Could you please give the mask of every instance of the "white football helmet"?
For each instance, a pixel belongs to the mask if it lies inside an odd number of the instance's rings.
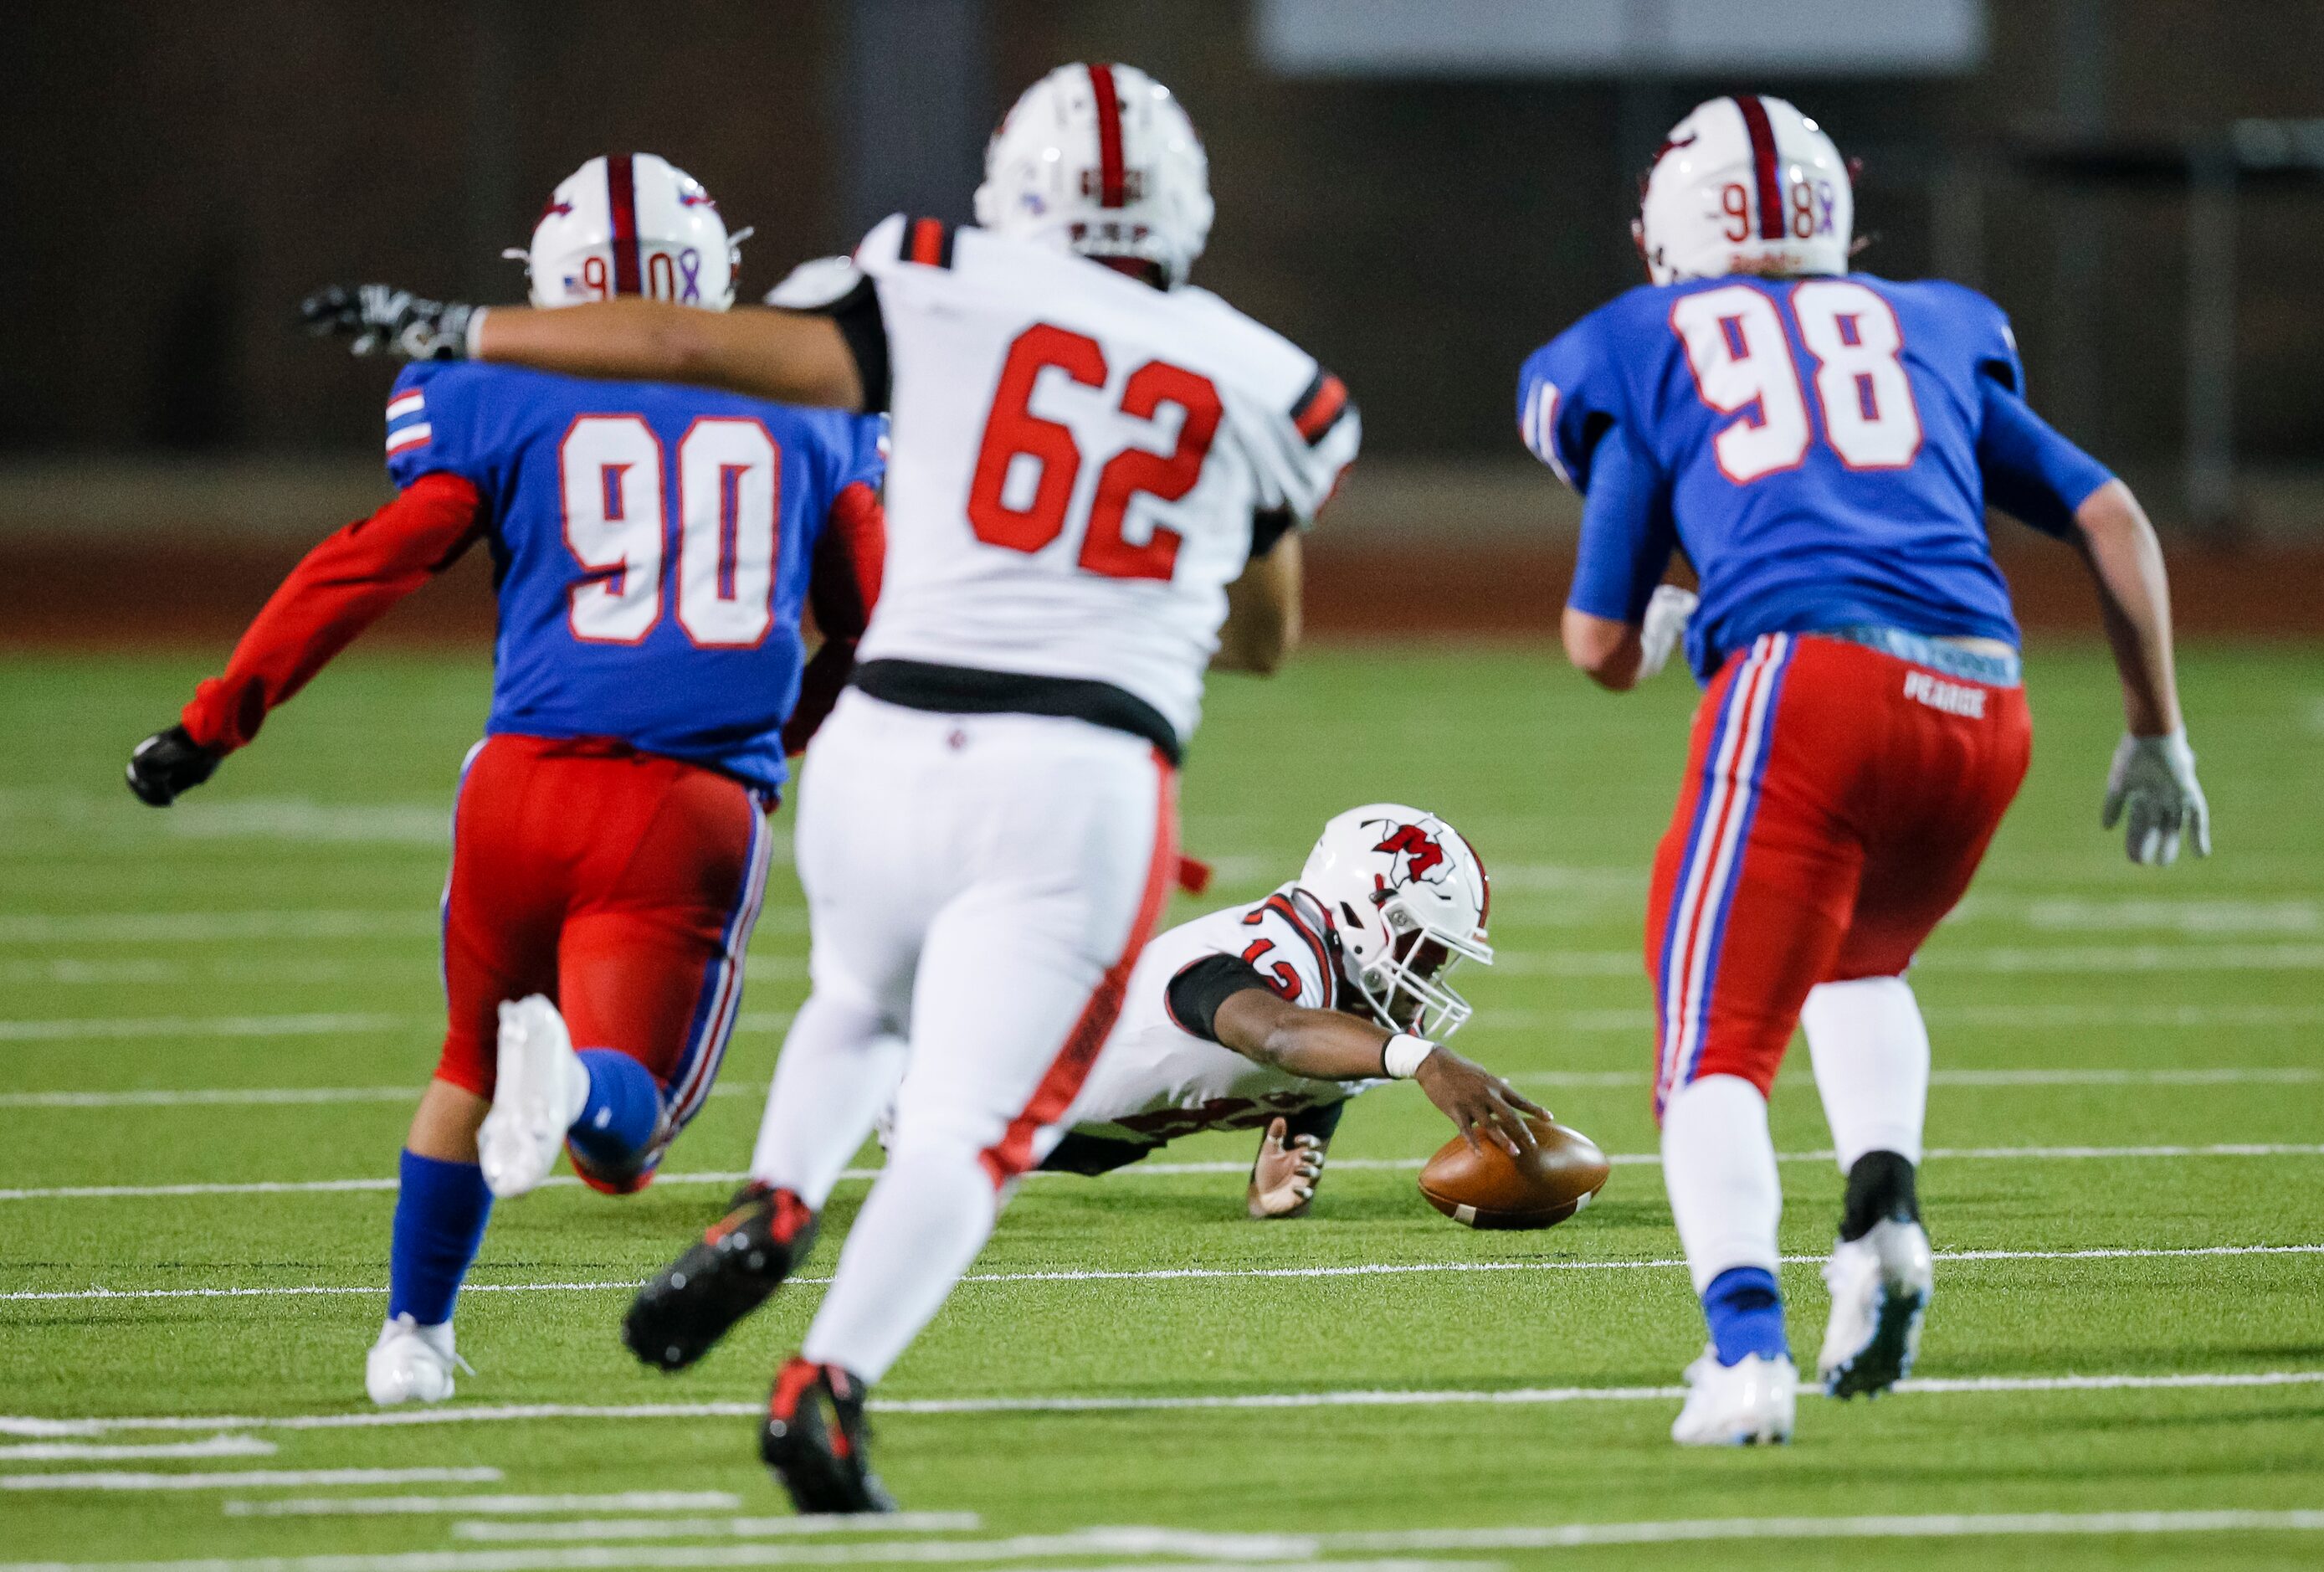
[[[987,144],[984,179],[975,195],[976,221],[984,227],[1092,256],[1135,258],[1157,264],[1170,286],[1182,282],[1204,247],[1215,209],[1208,190],[1206,153],[1190,120],[1168,89],[1135,67],[1076,63],[1055,69],[1024,91]]]
[[[1327,911],[1339,946],[1342,972],[1383,1026],[1442,1041],[1470,1017],[1473,1008],[1443,980],[1464,958],[1490,966],[1494,954],[1486,940],[1490,889],[1483,865],[1464,837],[1431,812],[1382,802],[1349,809],[1329,821],[1304,866],[1297,883]]]
[[[531,304],[548,308],[638,295],[724,311],[732,304],[740,244],[749,229],[729,235],[714,200],[696,180],[656,154],[636,153],[593,157],[558,186],[533,232],[530,248],[504,254],[526,261]]]
[[[1640,213],[1632,228],[1651,280],[1657,284],[1737,273],[1837,275],[1849,271],[1853,217],[1851,171],[1824,131],[1785,99],[1760,95],[1735,95],[1702,103],[1670,132],[1645,180]]]

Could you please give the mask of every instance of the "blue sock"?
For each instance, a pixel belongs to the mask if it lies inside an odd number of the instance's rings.
[[[427,1158],[406,1150],[401,1153],[400,1185],[392,1224],[389,1318],[408,1312],[420,1326],[448,1321],[463,1276],[478,1251],[493,1200],[478,1165]]]
[[[635,1059],[615,1050],[583,1049],[577,1053],[590,1077],[589,1100],[567,1135],[572,1150],[592,1169],[607,1174],[631,1170],[648,1148],[659,1128],[661,1111],[660,1087],[650,1071]]]
[[[1754,1354],[1768,1359],[1788,1355],[1782,1297],[1775,1277],[1765,1269],[1743,1266],[1720,1273],[1702,1293],[1702,1299],[1719,1362],[1729,1366]]]

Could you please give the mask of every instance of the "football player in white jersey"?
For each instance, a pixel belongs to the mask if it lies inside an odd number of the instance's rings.
[[[1471,1013],[1447,977],[1463,960],[1492,964],[1485,929],[1490,892],[1483,865],[1463,837],[1433,813],[1385,802],[1349,809],[1329,822],[1297,877],[1257,902],[1204,916],[1156,938],[1139,957],[1121,1017],[1065,1121],[1069,1130],[1039,1165],[1046,1170],[1098,1174],[1139,1161],[1174,1139],[1205,1130],[1265,1129],[1246,1199],[1252,1217],[1298,1216],[1311,1202],[1331,1135],[1349,1098],[1392,1079],[1412,1077],[1472,1143],[1488,1138],[1512,1151],[1535,1140],[1524,1116],[1546,1113],[1478,1065],[1442,1045]]]
[[[885,578],[853,680],[810,752],[802,778],[796,857],[811,912],[813,989],[784,1045],[748,1203],[719,1226],[710,1266],[668,1272],[633,1306],[627,1336],[642,1358],[674,1368],[781,1281],[813,1225],[807,1179],[853,1153],[898,1078],[895,1142],[798,1356],[778,1373],[760,1448],[804,1512],[868,1511],[891,1505],[867,1461],[862,1393],[892,1365],[981,1248],[1017,1178],[1046,1154],[1108,1033],[1176,868],[1175,770],[1214,660],[1268,669],[1296,626],[1296,548],[1283,537],[1314,519],[1359,448],[1359,420],[1342,384],[1290,342],[1185,281],[1212,223],[1204,151],[1168,90],[1131,67],[1063,66],[1028,89],[991,141],[973,229],[896,216],[872,230],[819,313],[745,309],[720,316],[629,300],[547,312],[420,301],[392,290],[330,291],[309,303],[310,323],[413,356],[469,356],[585,375],[695,383],[892,416]]]

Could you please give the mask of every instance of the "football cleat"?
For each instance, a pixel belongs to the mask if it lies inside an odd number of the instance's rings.
[[[1795,1366],[1788,1356],[1748,1355],[1733,1365],[1721,1365],[1713,1349],[1706,1348],[1705,1354],[1687,1368],[1685,1375],[1690,1390],[1681,1412],[1672,1425],[1672,1439],[1684,1446],[1736,1446],[1785,1443],[1790,1439],[1794,1425],[1798,1377]]]
[[[365,1386],[371,1400],[383,1407],[410,1401],[441,1402],[454,1395],[454,1368],[469,1369],[456,1353],[452,1322],[420,1327],[408,1312],[388,1320],[365,1359]]]
[[[1924,1314],[1933,1290],[1932,1256],[1926,1234],[1919,1223],[1892,1217],[1881,1221],[1858,1240],[1838,1242],[1822,1272],[1831,1300],[1827,1333],[1819,1356],[1819,1372],[1826,1392],[1833,1397],[1877,1396],[1909,1373],[1915,1359]]]
[[[889,1512],[898,1509],[877,1475],[870,1470],[863,1385],[838,1365],[815,1364],[795,1355],[779,1371],[759,1439],[762,1459],[776,1473],[800,1514]]]
[[[816,1216],[794,1192],[754,1183],[736,1193],[728,1213],[706,1231],[700,1241],[640,1290],[623,1320],[623,1342],[641,1362],[672,1373],[685,1368],[699,1359],[727,1331],[765,1300],[806,1257],[815,1240]]]
[[[497,1077],[493,1105],[477,1133],[478,1159],[485,1180],[495,1197],[507,1198],[525,1194],[548,1178],[569,1130],[586,1105],[590,1085],[587,1070],[572,1047],[562,1016],[546,997],[537,994],[501,1004]]]

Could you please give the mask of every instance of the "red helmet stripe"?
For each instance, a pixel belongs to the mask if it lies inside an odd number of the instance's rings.
[[[642,293],[632,154],[607,155],[606,164],[615,294],[632,297]]]
[[[1094,94],[1100,159],[1100,205],[1108,208],[1124,206],[1126,186],[1122,142],[1122,116],[1111,65],[1100,63],[1087,67]]]
[[[1752,153],[1757,188],[1758,235],[1761,239],[1781,240],[1785,232],[1775,139],[1769,116],[1762,99],[1757,95],[1736,95],[1732,100],[1741,113]]]

